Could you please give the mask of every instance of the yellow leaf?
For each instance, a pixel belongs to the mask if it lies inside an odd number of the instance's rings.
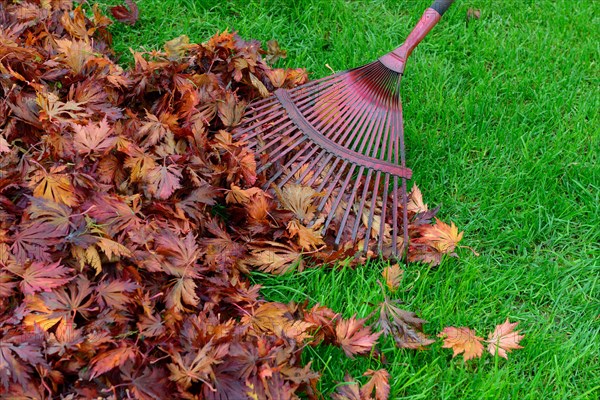
[[[317,207],[315,199],[324,196],[322,192],[317,192],[309,186],[305,186],[297,184],[288,184],[283,187],[283,190],[279,189],[275,184],[273,186],[283,207],[295,213],[298,220],[305,222],[312,220]]]
[[[39,182],[33,191],[33,196],[48,199],[58,203],[64,204],[71,207],[77,205],[77,201],[71,181],[68,174],[39,172],[40,175],[33,178]]]

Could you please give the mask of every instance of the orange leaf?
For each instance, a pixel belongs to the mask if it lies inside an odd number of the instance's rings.
[[[416,184],[414,184],[412,189],[409,195],[409,200],[407,206],[407,210],[410,212],[419,213],[423,212],[428,211],[428,206],[423,201],[422,194],[420,190]]]
[[[426,225],[424,228],[422,238],[419,239],[419,242],[427,242],[441,253],[449,253],[453,252],[457,244],[459,243],[463,236],[463,232],[458,233],[458,229],[453,222],[449,225],[436,218],[436,225]]]
[[[44,171],[38,173],[34,180],[38,180],[39,182],[33,191],[33,196],[47,199],[70,206],[75,206],[77,202],[76,196],[69,175],[60,173],[55,173],[51,169],[51,173],[47,173]]]
[[[389,380],[389,375],[388,371],[384,369],[376,370],[376,371],[369,369],[362,376],[370,376],[371,378],[367,383],[362,386],[360,390],[361,398],[370,399],[372,393],[375,389],[375,400],[387,400],[389,396],[390,389]]]
[[[524,335],[519,335],[520,331],[514,331],[514,329],[518,324],[518,322],[514,323],[510,323],[508,317],[503,324],[497,325],[493,333],[491,333],[486,341],[488,344],[487,350],[493,355],[495,355],[497,350],[499,356],[507,359],[507,353],[513,350],[523,348],[518,344],[524,337]]]
[[[297,220],[294,219],[288,223],[287,229],[290,233],[291,238],[298,236],[298,244],[305,250],[310,250],[318,247],[325,244],[323,240],[322,236],[317,230],[313,228],[309,228],[303,225]]]
[[[483,350],[483,346],[482,344],[483,338],[476,336],[476,332],[466,327],[454,328],[456,327],[445,327],[438,337],[444,337],[443,348],[451,348],[454,352],[453,357],[457,356],[458,354],[463,353],[464,360],[466,361],[473,358],[481,357]]]
[[[92,366],[90,379],[94,379],[96,377],[105,373],[118,366],[122,366],[126,361],[135,357],[135,350],[125,345],[124,346],[104,352],[102,352],[92,359],[91,362]]]

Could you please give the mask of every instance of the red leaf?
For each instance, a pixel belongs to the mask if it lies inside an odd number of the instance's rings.
[[[116,367],[121,366],[128,360],[135,358],[135,349],[130,347],[126,344],[115,349],[103,352],[99,354],[90,361],[92,365],[90,379],[92,379],[107,372]]]
[[[20,285],[22,292],[26,295],[34,294],[36,292],[44,291],[48,292],[55,288],[65,284],[75,277],[66,277],[72,270],[69,268],[60,265],[60,261],[51,264],[36,261],[31,263],[27,267],[21,264],[17,264],[8,268],[9,271],[22,278]]]
[[[370,327],[364,327],[365,319],[356,319],[354,315],[353,317],[347,320],[341,320],[337,323],[336,332],[337,341],[344,351],[346,355],[352,358],[357,354],[364,354],[370,352],[381,333],[382,332],[372,333]]]
[[[124,5],[120,5],[114,6],[110,8],[111,13],[115,19],[116,19],[120,22],[133,26],[137,22],[139,15],[139,11],[136,3],[131,0],[125,0],[125,4],[130,8],[125,7]]]

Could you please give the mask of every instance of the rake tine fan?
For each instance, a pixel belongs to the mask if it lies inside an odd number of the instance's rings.
[[[269,170],[265,189],[274,184],[281,188],[290,183],[312,186],[321,195],[315,216],[326,214],[321,226],[324,233],[333,222],[337,228],[335,243],[339,245],[342,239],[357,242],[362,221],[364,232],[364,251],[368,250],[371,235],[377,236],[377,249],[381,252],[391,243],[391,254],[397,256],[408,248],[407,186],[406,180],[411,178],[412,171],[406,167],[400,85],[406,59],[418,44],[436,24],[454,0],[437,0],[425,12],[406,40],[400,47],[369,64],[304,84],[291,90],[277,89],[272,96],[250,105],[243,120],[234,133],[235,138],[246,141],[263,162],[258,172]],[[398,244],[398,210],[402,211],[402,242]]]

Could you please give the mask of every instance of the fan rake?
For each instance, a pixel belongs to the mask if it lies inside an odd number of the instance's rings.
[[[288,90],[278,88],[271,97],[250,104],[239,127],[234,131],[234,138],[244,140],[255,152],[262,162],[258,172],[268,171],[265,188],[275,185],[280,188],[293,183],[313,187],[319,194],[319,202],[310,225],[319,226],[324,233],[334,224],[336,228],[335,244],[357,241],[361,236],[364,241],[363,250],[368,251],[371,235],[377,236],[377,251],[397,256],[408,248],[407,179],[411,178],[412,172],[406,165],[400,85],[407,57],[440,19],[453,0],[437,0],[424,14],[401,46],[370,64],[338,73]],[[402,241],[399,240],[399,212],[402,212]],[[317,220],[323,212],[325,217]]]

